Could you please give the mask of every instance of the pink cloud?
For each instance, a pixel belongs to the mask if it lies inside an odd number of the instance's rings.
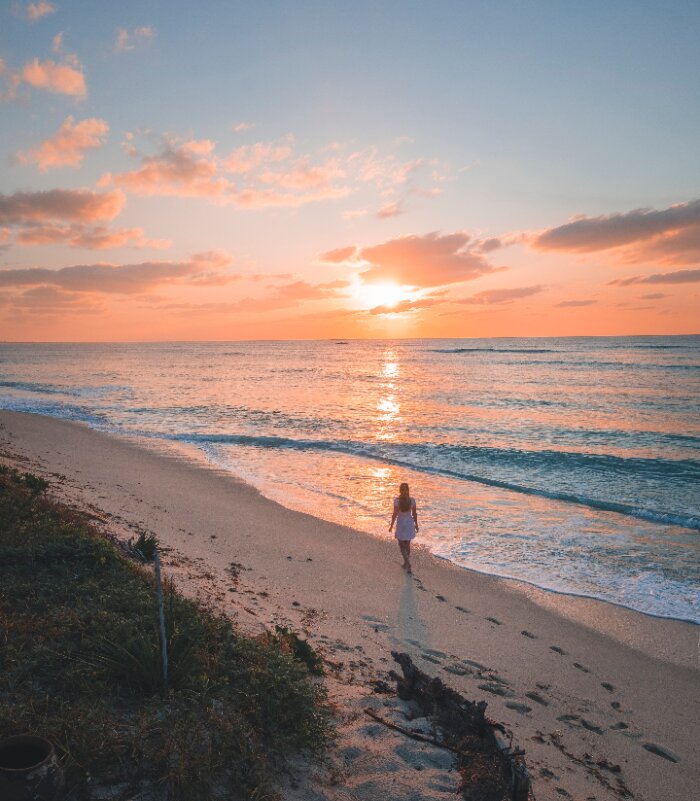
[[[0,270],[0,286],[38,286],[57,287],[64,290],[83,292],[113,293],[126,295],[142,293],[162,284],[195,282],[206,274],[225,270],[231,263],[231,259],[224,253],[217,251],[195,255],[189,260],[180,262],[166,261],[153,261],[134,264],[115,265],[102,263],[72,266],[53,270],[46,268],[21,268]]]
[[[166,195],[184,197],[220,197],[231,187],[228,181],[217,177],[217,165],[211,154],[214,145],[210,140],[190,141],[179,145],[166,139],[161,152],[153,156],[145,156],[141,157],[142,165],[139,169],[114,176],[114,182],[136,194],[149,195]]]
[[[614,249],[623,261],[635,263],[661,259],[669,264],[693,263],[700,261],[700,199],[677,204],[662,210],[644,209],[595,217],[581,217],[563,225],[549,229],[529,239],[531,246],[540,250],[556,250],[578,253],[586,253]]]
[[[52,168],[67,166],[79,166],[82,162],[86,151],[99,148],[104,142],[109,130],[109,126],[104,120],[93,118],[86,119],[76,123],[73,117],[69,116],[54,135],[43,142],[36,148],[26,153],[19,153],[18,158],[23,163],[36,163],[41,171],[46,171]]]
[[[21,80],[33,87],[43,89],[56,94],[63,94],[80,98],[84,98],[87,92],[84,75],[77,61],[72,59],[72,63],[59,64],[48,58],[42,62],[35,58],[24,66],[20,73]]]
[[[473,280],[483,275],[506,269],[494,267],[479,254],[470,250],[470,236],[462,232],[444,235],[435,232],[423,235],[409,235],[370,247],[356,248],[351,260],[366,268],[361,274],[364,281],[368,283],[384,282],[388,281],[410,286],[437,286]]]

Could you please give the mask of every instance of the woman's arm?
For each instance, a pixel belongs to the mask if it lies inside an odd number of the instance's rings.
[[[415,528],[416,532],[418,532],[419,528],[418,524],[417,509],[414,501],[414,503],[412,507],[412,515],[414,520]]]
[[[394,505],[392,517],[389,528],[389,531],[392,531],[395,522],[398,514],[398,505],[395,503]]]

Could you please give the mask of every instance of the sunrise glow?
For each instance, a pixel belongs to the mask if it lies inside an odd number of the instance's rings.
[[[50,14],[20,1],[3,9],[0,39],[0,178],[0,338],[8,340],[167,340],[584,335],[694,332],[697,328],[700,215],[698,108],[695,84],[677,76],[697,74],[696,7],[624,10],[600,5],[593,13],[570,7],[556,15],[522,4],[357,4],[348,14],[334,4],[224,4],[195,19],[181,2],[161,8],[129,3],[93,11],[70,4],[50,4]],[[619,38],[601,39],[599,31],[620,31]]]

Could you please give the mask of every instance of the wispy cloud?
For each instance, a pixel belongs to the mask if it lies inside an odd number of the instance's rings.
[[[399,216],[404,212],[403,206],[401,202],[397,201],[385,205],[378,210],[376,215],[378,219],[384,219]]]
[[[496,305],[509,304],[516,300],[532,296],[541,292],[544,288],[539,285],[525,287],[485,290],[469,297],[454,301],[463,304]]]
[[[256,124],[251,122],[242,121],[232,126],[232,130],[236,133],[242,133],[255,128]]]
[[[157,152],[140,152],[131,139],[127,144],[127,153],[141,162],[137,169],[113,175],[113,182],[129,191],[140,194],[207,198],[214,203],[236,205],[243,208],[260,209],[271,207],[297,208],[308,203],[344,198],[371,183],[382,194],[406,183],[411,175],[421,167],[422,159],[403,163],[391,155],[380,157],[375,149],[351,152],[343,151],[344,144],[322,149],[314,153],[299,152],[291,135],[276,141],[245,144],[222,156],[217,153],[215,144],[210,140],[183,141],[165,135]]]
[[[115,36],[114,49],[117,52],[131,51],[156,37],[156,32],[152,26],[148,25],[146,26],[139,26],[130,30],[126,28],[118,28]]]
[[[37,2],[31,2],[21,5],[15,3],[15,13],[32,23],[36,22],[49,15],[56,13],[56,7],[51,3],[46,0],[40,0]]]
[[[676,284],[695,283],[700,282],[700,269],[689,269],[677,271],[653,274],[645,276],[636,276],[623,279],[617,279],[609,282],[609,285],[627,286],[641,284]]]
[[[560,308],[566,308],[587,307],[595,304],[597,302],[594,300],[567,300],[555,304],[555,307]]]
[[[69,166],[77,167],[82,163],[86,151],[99,148],[104,142],[109,131],[109,127],[105,120],[94,118],[86,119],[76,123],[73,117],[69,115],[55,134],[30,151],[17,153],[18,160],[23,164],[34,163],[43,171],[55,168]]]

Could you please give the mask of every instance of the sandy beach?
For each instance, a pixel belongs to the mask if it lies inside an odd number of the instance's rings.
[[[421,746],[375,723],[362,712],[367,706],[392,714],[391,703],[371,692],[370,680],[387,678],[392,650],[407,651],[424,671],[438,676],[470,699],[488,701],[488,716],[506,725],[525,752],[536,799],[692,801],[700,783],[700,761],[697,742],[700,698],[698,626],[651,617],[602,602],[545,592],[529,585],[457,568],[417,548],[412,578],[401,571],[398,549],[388,533],[375,537],[290,510],[260,495],[255,489],[184,452],[166,453],[92,430],[81,424],[22,413],[0,412],[0,461],[48,477],[53,495],[90,511],[105,530],[129,538],[140,528],[154,532],[167,550],[164,567],[182,588],[235,618],[239,625],[253,633],[280,622],[304,631],[332,668],[328,683],[331,699],[338,703],[339,739],[327,765],[313,770],[302,765],[282,782],[287,799],[453,798],[458,778],[450,769],[451,760],[424,749],[425,764],[420,766]]]

